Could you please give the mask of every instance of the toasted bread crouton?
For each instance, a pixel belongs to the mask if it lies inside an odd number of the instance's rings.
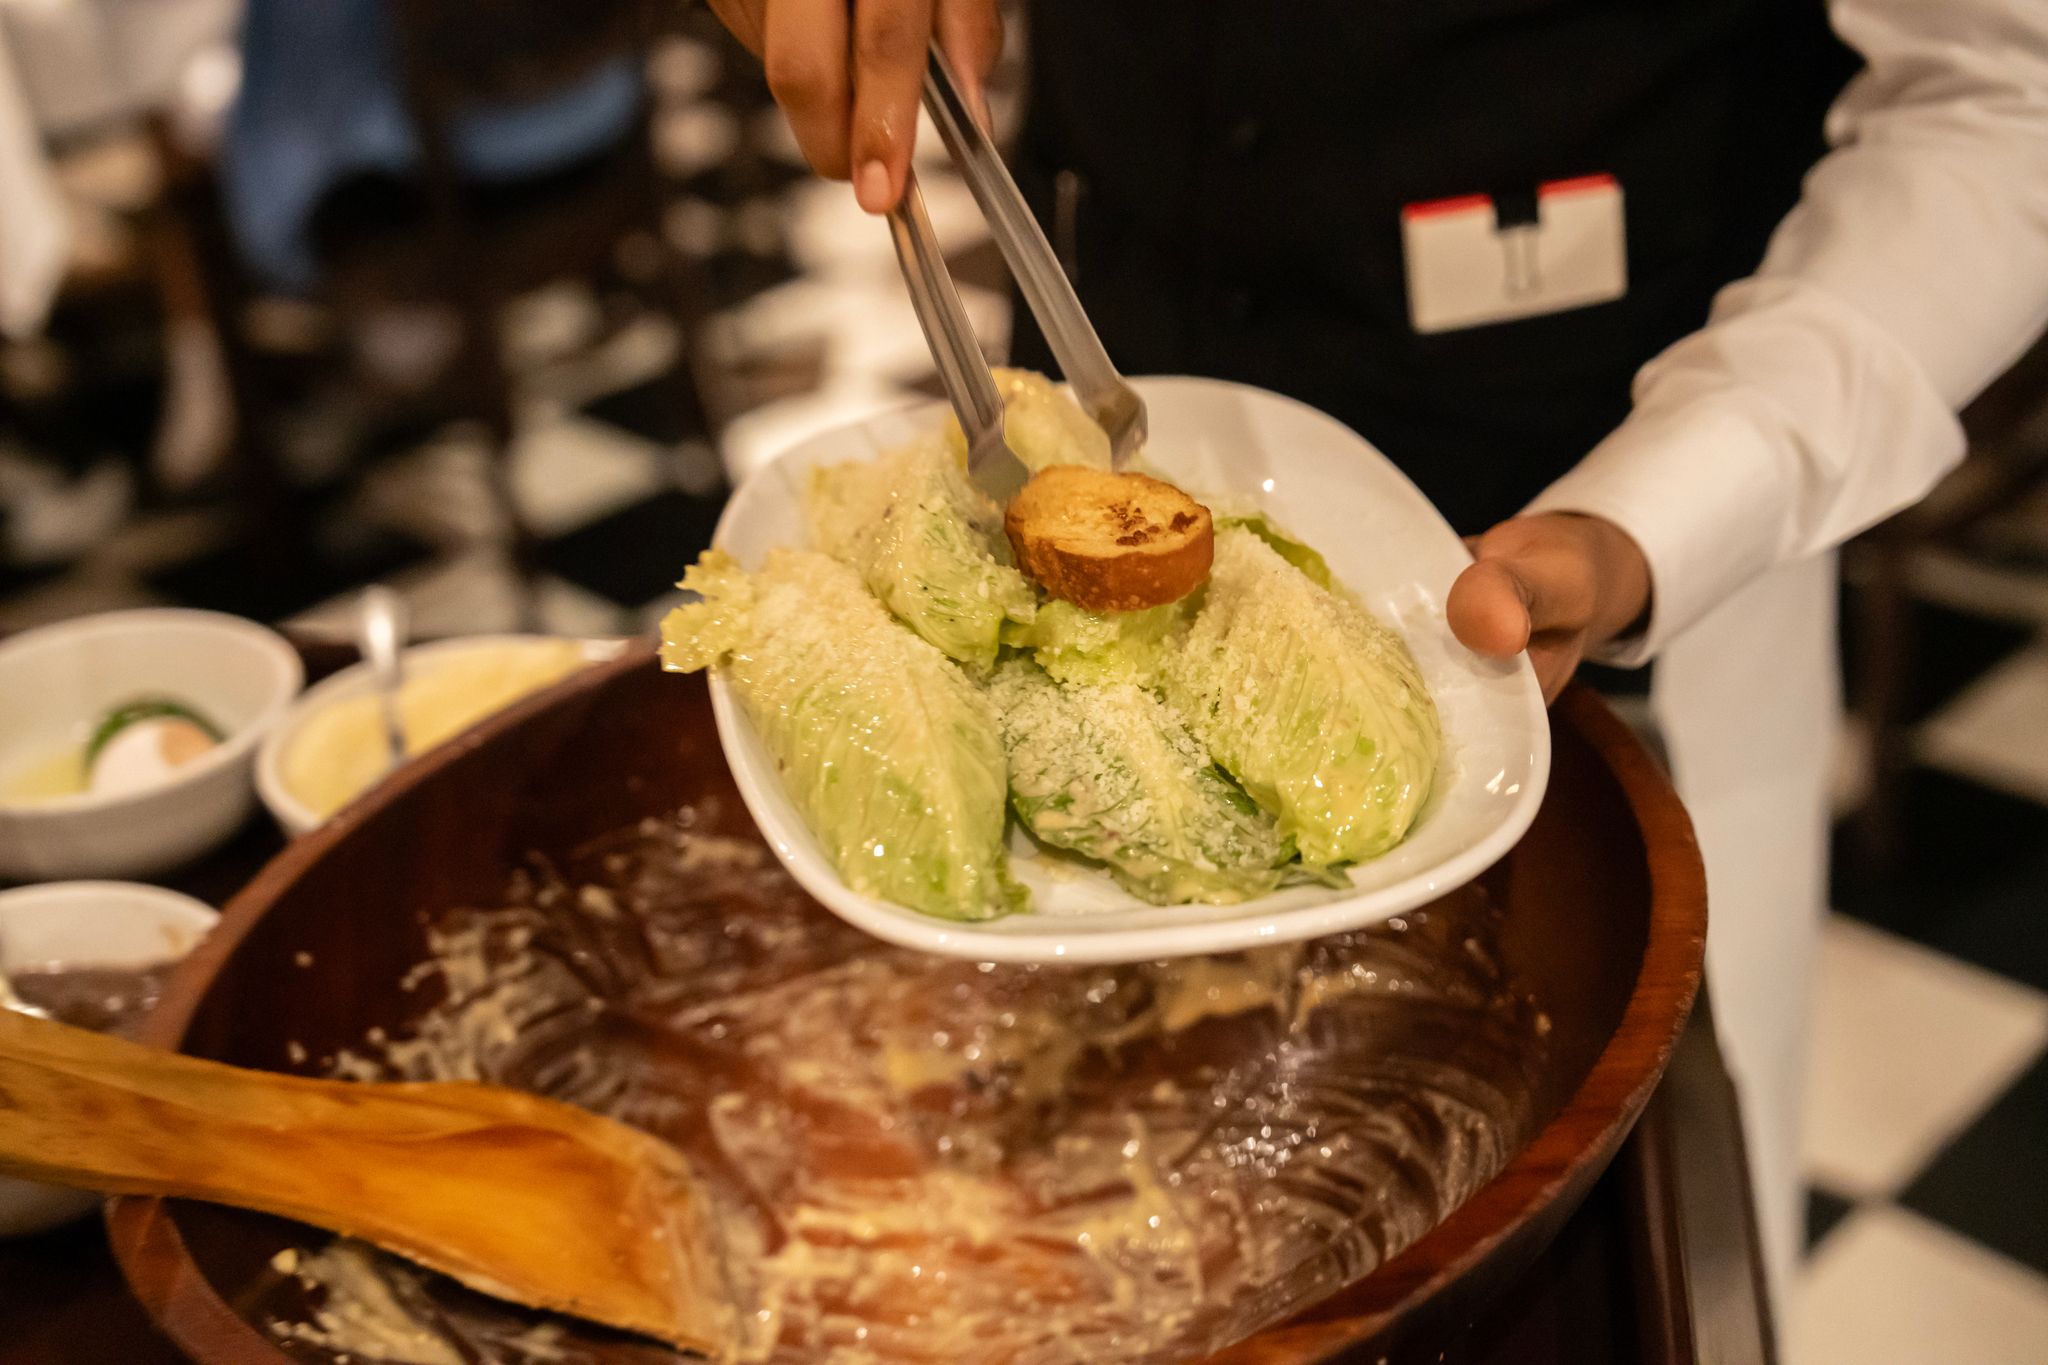
[[[1214,551],[1213,521],[1209,510],[1174,486],[1143,475],[1061,465],[1039,471],[1011,501],[1004,524],[1020,567],[1055,597],[1096,612],[1134,611],[1178,601],[1207,580]]]

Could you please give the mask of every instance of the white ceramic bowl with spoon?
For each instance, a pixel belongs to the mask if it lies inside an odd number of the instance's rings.
[[[310,687],[261,746],[256,762],[256,785],[263,802],[289,838],[308,832],[376,784],[389,766],[374,673],[367,664],[356,664]],[[411,757],[460,733],[481,719],[581,666],[613,658],[624,648],[624,641],[569,639],[537,635],[479,635],[413,645],[402,652],[405,697],[400,703]]]
[[[162,888],[129,882],[61,882],[0,892],[0,975],[21,976],[25,994],[29,974],[61,969],[140,969],[175,962],[190,952],[216,923],[217,913],[197,900]],[[97,1195],[63,1187],[0,1177],[0,1238],[24,1236],[54,1228],[90,1212],[100,1202]]]

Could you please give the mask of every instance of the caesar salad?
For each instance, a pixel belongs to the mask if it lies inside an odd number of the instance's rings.
[[[1107,440],[1065,392],[1035,373],[1001,371],[1009,444],[1033,471],[1039,503],[1056,500],[1063,540],[1017,521],[970,482],[957,424],[884,455],[814,470],[805,503],[809,546],[776,548],[752,569],[713,548],[684,577],[691,598],[663,621],[663,663],[676,672],[719,667],[775,762],[787,795],[851,889],[941,919],[986,920],[1031,908],[1010,868],[1012,827],[1027,834],[1032,854],[1098,872],[1150,905],[1242,903],[1296,882],[1344,883],[1347,868],[1396,847],[1414,826],[1433,787],[1444,744],[1438,712],[1406,642],[1335,581],[1321,556],[1255,508],[1145,488],[1105,517],[1094,493],[1110,476]]]

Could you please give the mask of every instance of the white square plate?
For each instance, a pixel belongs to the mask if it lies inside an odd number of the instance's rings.
[[[1149,906],[1126,894],[1105,874],[1037,856],[1021,835],[1012,841],[1014,874],[1031,889],[1032,911],[986,922],[940,920],[848,889],[784,792],[772,760],[720,670],[709,684],[721,740],[749,812],[804,889],[842,918],[885,940],[940,954],[990,961],[1126,962],[1225,951],[1328,934],[1378,922],[1466,884],[1504,854],[1526,830],[1542,797],[1549,766],[1549,728],[1540,690],[1526,658],[1507,663],[1480,658],[1455,642],[1442,611],[1450,585],[1471,558],[1451,528],[1407,478],[1366,441],[1327,415],[1265,390],[1207,379],[1156,376],[1132,381],[1148,406],[1150,437],[1145,462],[1198,497],[1255,503],[1322,554],[1338,580],[1407,638],[1441,713],[1446,743],[1435,791],[1407,840],[1384,856],[1351,869],[1349,887],[1296,886],[1238,905]],[[806,440],[759,469],[738,488],[719,523],[714,542],[752,569],[773,546],[806,544],[801,502],[812,467],[878,455],[923,436],[945,419],[944,406],[932,404],[874,418]]]

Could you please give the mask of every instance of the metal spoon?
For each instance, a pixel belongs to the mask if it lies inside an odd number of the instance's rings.
[[[356,632],[361,653],[370,668],[380,702],[380,708],[389,751],[389,767],[395,768],[406,760],[407,749],[398,700],[404,682],[402,652],[408,628],[403,600],[389,588],[378,585],[364,591]]]

